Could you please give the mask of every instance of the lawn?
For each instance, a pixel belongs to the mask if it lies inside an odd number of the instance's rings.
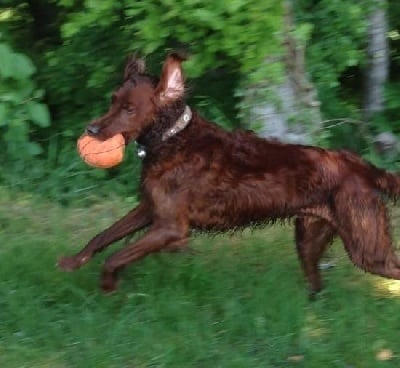
[[[74,368],[211,367],[241,368],[264,367],[400,367],[400,283],[365,274],[350,264],[338,240],[330,250],[328,256],[337,266],[324,272],[325,290],[315,302],[308,302],[306,287],[295,253],[291,226],[275,226],[239,234],[214,236],[196,235],[191,243],[197,254],[162,254],[151,256],[124,271],[119,292],[105,297],[98,289],[98,279],[105,256],[123,244],[117,244],[76,273],[63,273],[55,266],[59,256],[77,251],[90,237],[127,211],[132,205],[121,199],[99,201],[89,206],[77,205],[66,208],[25,195],[14,196],[2,190],[0,197],[0,367],[5,368]],[[400,220],[395,216],[392,227],[400,229]]]

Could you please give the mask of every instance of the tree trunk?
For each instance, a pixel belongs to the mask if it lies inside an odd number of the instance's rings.
[[[387,37],[388,26],[386,14],[387,4],[387,0],[374,0],[374,7],[368,19],[368,60],[365,79],[364,119],[369,120],[374,114],[382,112],[385,104],[384,89],[388,76],[389,60],[389,47]]]
[[[305,49],[293,35],[294,21],[291,1],[285,1],[284,28],[283,32],[284,36],[283,46],[284,50],[284,59],[278,61],[284,63],[285,75],[279,84],[253,87],[248,90],[247,97],[247,104],[250,108],[250,119],[253,123],[250,127],[256,127],[261,136],[277,139],[281,141],[297,143],[312,143],[312,132],[317,130],[321,122],[320,103],[317,99],[316,90],[308,79],[305,64]],[[273,94],[274,98],[265,98],[265,89],[267,89],[269,96]],[[277,62],[272,58],[266,58],[265,63]]]

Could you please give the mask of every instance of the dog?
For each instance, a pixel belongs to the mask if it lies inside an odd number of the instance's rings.
[[[140,204],[114,224],[96,236],[76,255],[61,258],[59,265],[63,270],[72,271],[87,263],[92,257],[112,243],[128,236],[141,229],[146,229],[142,237],[110,256],[105,262],[101,278],[101,287],[106,293],[117,289],[119,271],[128,265],[154,252],[183,250],[187,247],[191,230],[222,231],[264,224],[282,219],[294,219],[296,249],[312,296],[322,289],[319,262],[326,248],[336,236],[340,237],[352,262],[363,270],[388,278],[400,279],[400,262],[392,245],[387,211],[382,195],[394,200],[400,194],[400,177],[374,166],[352,153],[342,150],[334,151],[311,146],[282,143],[261,138],[249,131],[228,132],[203,118],[185,102],[185,87],[182,64],[185,59],[180,53],[170,53],[164,62],[160,78],[146,74],[144,60],[131,56],[125,67],[123,83],[112,95],[111,106],[106,114],[90,123],[87,128],[87,134],[105,140],[121,132],[127,144],[135,140],[143,149],[144,154],[140,183]]]

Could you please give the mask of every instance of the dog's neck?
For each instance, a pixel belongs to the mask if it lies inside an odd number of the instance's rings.
[[[185,129],[190,122],[192,118],[192,112],[189,106],[186,105],[183,112],[175,122],[174,124],[161,134],[161,139],[158,139],[159,141],[164,142],[176,135],[180,132]],[[144,143],[142,139],[137,141],[137,154],[139,158],[144,158],[146,155],[146,148],[149,147],[149,143],[146,138]]]

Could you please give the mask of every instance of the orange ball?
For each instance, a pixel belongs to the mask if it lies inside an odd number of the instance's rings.
[[[98,168],[110,168],[119,164],[123,159],[125,147],[125,140],[122,134],[117,134],[110,138],[103,141],[85,134],[77,140],[77,147],[80,157],[89,165]]]

